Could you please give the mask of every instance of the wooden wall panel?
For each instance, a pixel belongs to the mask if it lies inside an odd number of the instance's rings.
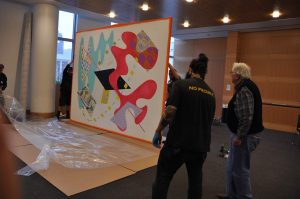
[[[270,61],[269,70],[268,76],[272,77],[287,78],[293,80],[299,80],[300,74],[299,66],[300,60],[300,58],[299,53],[300,55],[299,51],[298,53],[288,54],[271,54],[269,57]],[[300,46],[298,50],[300,51]]]
[[[230,72],[232,67],[233,63],[236,62],[238,53],[238,46],[239,34],[236,32],[231,32],[228,34],[227,41],[226,51],[225,70],[224,74],[223,93],[223,104],[228,104],[228,103],[231,98],[232,97],[234,88],[231,82]],[[229,86],[229,90],[228,88]]]
[[[238,44],[238,54],[241,55],[245,55],[243,54],[250,55],[260,55],[269,54],[270,52],[270,46],[271,42],[270,33],[268,32],[252,32],[250,33],[239,33]]]
[[[174,56],[174,66],[181,74],[183,78],[192,59],[196,58],[201,52],[205,53],[209,57],[208,69],[208,73],[205,80],[210,86],[214,90],[216,97],[216,117],[219,118],[221,117],[222,105],[223,88],[224,74],[225,62],[226,42],[226,38],[208,38],[210,39],[188,40],[185,41],[181,40],[175,40],[175,44],[174,49],[175,49]]]
[[[252,78],[257,84],[259,87],[261,91],[261,95],[263,96],[263,101],[265,102],[279,104],[284,104],[292,106],[300,106],[300,101],[295,99],[300,99],[300,82],[298,81],[289,81],[289,79],[279,79],[279,80],[275,78]]]
[[[260,89],[263,98],[263,102],[267,103],[287,105],[286,107],[280,107],[272,105],[266,105],[263,107],[264,111],[264,122],[268,128],[292,132],[296,127],[296,123],[300,108],[300,29],[294,29],[292,30],[269,31],[265,32],[239,33],[238,42],[238,59],[236,60],[249,64],[252,70],[252,79],[256,82]],[[288,107],[293,105],[295,108]]]
[[[275,31],[269,32],[269,36],[271,40],[270,44],[268,45],[271,45],[271,52],[272,54],[287,55],[299,54],[300,40],[300,31],[299,29],[297,30],[291,30],[279,31]]]
[[[263,105],[263,114],[264,124],[265,128],[281,130],[281,131],[290,132],[296,132],[296,127],[298,119],[298,114],[299,116],[300,112],[299,108],[290,108],[277,106],[267,105]]]

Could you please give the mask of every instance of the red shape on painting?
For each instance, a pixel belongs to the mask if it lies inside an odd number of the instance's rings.
[[[120,92],[118,88],[117,83],[118,78],[122,75],[127,75],[128,71],[128,67],[126,61],[126,56],[129,55],[137,59],[141,66],[146,69],[151,69],[155,64],[157,60],[158,54],[158,50],[154,47],[150,47],[141,53],[136,52],[137,37],[134,33],[130,32],[124,32],[122,35],[122,39],[126,46],[125,50],[116,46],[112,46],[111,49],[117,63],[115,71],[111,73],[109,77],[109,81],[111,85],[118,95],[120,99],[120,107],[115,110],[116,114],[128,101],[136,106],[137,100],[142,98],[147,99],[151,99],[154,95],[158,86],[154,80],[148,80],[144,82],[129,95],[124,95]],[[147,106],[141,107],[142,111],[139,115],[135,117],[135,123],[138,124],[144,119],[147,113]]]

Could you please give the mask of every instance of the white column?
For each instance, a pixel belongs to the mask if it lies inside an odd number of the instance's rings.
[[[30,112],[40,114],[47,114],[54,113],[55,107],[55,79],[56,57],[57,36],[58,22],[58,9],[55,5],[41,4],[36,4],[33,9],[32,51],[31,83],[31,93],[30,97],[31,101],[30,106]]]

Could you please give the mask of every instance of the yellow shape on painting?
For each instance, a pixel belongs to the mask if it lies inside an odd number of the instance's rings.
[[[101,103],[103,104],[107,104],[108,103],[109,95],[109,90],[103,90],[102,94]]]
[[[126,82],[124,85],[125,90],[126,89],[128,88],[128,84]]]

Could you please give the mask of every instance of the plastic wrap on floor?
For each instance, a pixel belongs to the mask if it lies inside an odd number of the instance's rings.
[[[68,124],[52,119],[40,121],[25,121],[25,117],[24,110],[20,104],[13,98],[7,98],[8,100],[4,108],[6,114],[18,132],[41,151],[35,162],[29,165],[34,170],[46,170],[49,166],[49,162],[50,160],[69,168],[88,169],[92,169],[121,164],[152,156],[154,155],[154,153],[143,148],[101,135],[93,135],[80,132],[81,128],[75,128]]]
[[[48,165],[44,163],[50,159],[66,167],[71,168],[82,168],[86,169],[95,168],[99,168],[133,161],[155,155],[150,151],[146,150],[137,146],[131,145],[124,142],[120,141],[100,135],[95,135],[93,136],[80,133],[68,128],[66,124],[53,119],[53,120],[34,122],[29,121],[25,122],[15,122],[15,127],[21,135],[31,142],[32,144],[41,149],[41,153],[37,159],[36,163],[33,167],[36,169],[38,163],[42,163],[40,169],[46,169]]]

